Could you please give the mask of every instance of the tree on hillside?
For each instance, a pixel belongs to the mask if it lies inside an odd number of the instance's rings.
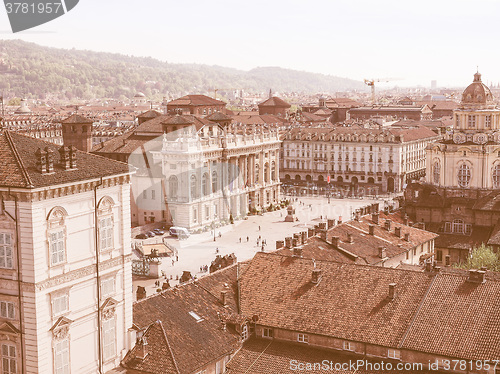
[[[496,271],[500,271],[500,255],[492,250],[491,248],[484,245],[484,242],[482,245],[473,249],[470,254],[466,262],[456,265],[457,268],[468,269],[480,269],[481,267],[485,267],[489,270]]]

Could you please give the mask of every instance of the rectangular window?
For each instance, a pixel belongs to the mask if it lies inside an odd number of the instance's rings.
[[[65,246],[64,229],[59,229],[58,231],[54,231],[49,234],[49,244],[51,260],[51,265],[54,265],[62,263],[65,261]]]
[[[57,316],[68,311],[69,309],[69,302],[68,294],[64,294],[60,295],[56,295],[52,297],[52,312],[53,316]]]
[[[17,365],[16,348],[14,345],[6,344],[2,344],[2,374],[17,374]]]
[[[263,328],[262,337],[267,338],[273,338],[273,329],[269,328]]]
[[[442,250],[436,250],[436,261],[441,262],[442,260]]]
[[[343,349],[349,351],[354,351],[355,349],[355,345],[353,343],[346,341],[344,341],[343,344]]]
[[[112,358],[116,356],[115,339],[116,341],[115,332],[115,321],[114,317],[107,320],[103,321],[103,341],[104,359],[107,360]]]
[[[15,319],[15,307],[14,303],[5,301],[0,301],[0,317],[2,318],[11,319]]]
[[[100,247],[100,250],[107,250],[112,249],[113,245],[113,223],[112,216],[108,216],[110,217],[101,218],[99,224]]]
[[[491,115],[486,115],[485,118],[485,127],[487,128],[491,128]]]
[[[209,220],[210,216],[210,210],[209,206],[206,206],[205,209],[205,219],[208,220]]]
[[[113,277],[114,278],[109,278],[101,280],[101,293],[103,297],[106,297],[115,293],[115,278]]]
[[[193,222],[196,223],[197,221],[197,209],[193,207]]]
[[[388,349],[388,358],[397,359],[399,360],[400,358],[400,351],[398,350],[392,349]]]
[[[447,233],[451,232],[452,228],[451,230],[452,225],[451,227],[451,222],[445,222],[445,225],[444,232],[449,232]]]
[[[155,200],[155,193],[156,191],[155,190],[151,190],[151,199],[154,200]]]
[[[69,357],[69,343],[68,339],[66,339],[56,343],[54,349],[54,356],[55,374],[70,374]]]
[[[11,235],[8,233],[0,233],[0,268],[13,269],[13,257],[12,244]]]
[[[143,190],[143,195],[142,193],[143,197],[142,195],[143,199],[147,199],[147,190]]]
[[[475,128],[476,126],[476,116],[474,115],[469,115],[468,118],[468,127],[471,128]]]
[[[309,342],[308,335],[306,334],[299,333],[297,337],[297,340],[298,342],[307,343]]]

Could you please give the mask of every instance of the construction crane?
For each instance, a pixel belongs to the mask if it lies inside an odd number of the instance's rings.
[[[372,105],[376,104],[375,103],[375,82],[387,82],[396,80],[400,80],[400,78],[380,78],[378,79],[364,79],[364,83],[368,86],[371,87]]]

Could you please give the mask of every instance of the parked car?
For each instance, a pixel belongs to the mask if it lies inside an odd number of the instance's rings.
[[[171,227],[169,230],[170,235],[178,237],[180,239],[184,239],[189,237],[190,235],[189,231],[185,228],[181,227]]]
[[[149,237],[154,237],[155,235],[156,234],[151,231],[147,231],[149,232],[146,232],[146,235]]]
[[[143,234],[139,234],[134,237],[137,239],[147,239],[148,237],[146,234],[142,233]]]
[[[158,229],[154,229],[152,232],[156,235],[162,235],[166,232],[164,230]]]

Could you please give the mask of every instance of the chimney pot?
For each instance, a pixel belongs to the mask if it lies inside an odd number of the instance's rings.
[[[223,306],[227,306],[227,291],[223,290],[222,292],[221,290],[221,302]]]
[[[338,236],[332,236],[331,239],[332,245],[336,248],[340,247],[339,246],[339,241],[340,241]]]
[[[385,227],[387,231],[391,231],[391,227],[392,221],[390,219],[386,219],[385,223]]]
[[[372,223],[378,225],[379,223],[379,214],[377,213],[373,213],[372,216]]]
[[[369,225],[369,235],[372,235],[373,237],[375,229],[375,225]]]
[[[396,237],[400,238],[401,236],[401,227],[397,226],[399,227],[395,227],[395,233]]]
[[[312,278],[311,282],[314,284],[318,284],[321,278],[321,269],[314,268],[312,272]]]
[[[410,233],[405,233],[405,240],[409,242],[410,240]]]
[[[386,251],[385,247],[381,246],[378,247],[379,257],[383,259],[384,258],[386,257]]]
[[[389,285],[389,297],[392,301],[396,296],[396,292],[395,287],[396,289],[396,283],[392,283],[390,284]]]

